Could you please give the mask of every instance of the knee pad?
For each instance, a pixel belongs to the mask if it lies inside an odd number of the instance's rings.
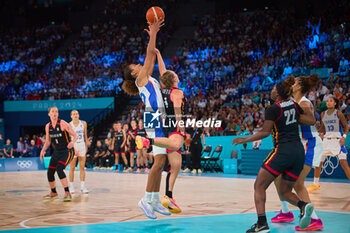
[[[64,171],[65,167],[64,165],[60,164],[58,164],[56,169],[57,171],[58,176],[61,180],[62,179],[66,178],[66,175]]]
[[[55,174],[55,169],[51,168],[49,168],[47,172],[48,181],[51,182],[55,181],[54,172]]]

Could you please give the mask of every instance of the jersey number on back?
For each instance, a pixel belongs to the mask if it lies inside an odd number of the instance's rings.
[[[295,117],[295,109],[291,109],[286,111],[285,110],[284,114],[287,119],[286,120],[286,125],[289,125],[295,123],[297,121]]]

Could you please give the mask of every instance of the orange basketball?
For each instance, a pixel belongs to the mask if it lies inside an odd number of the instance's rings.
[[[165,17],[164,11],[159,7],[155,6],[150,8],[149,8],[146,14],[146,18],[148,22],[152,24],[153,23],[157,20],[163,20]]]

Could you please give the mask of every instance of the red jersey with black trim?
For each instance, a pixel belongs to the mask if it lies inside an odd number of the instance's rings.
[[[304,113],[301,107],[295,102],[292,100],[288,99],[286,100],[281,100],[275,103],[266,109],[265,116],[265,120],[270,120],[274,121],[272,132],[273,141],[275,148],[279,144],[284,143],[295,142],[300,141],[299,132],[299,124],[298,122],[300,115]]]
[[[62,120],[58,119],[55,128],[52,123],[53,122],[50,122],[49,127],[49,134],[51,139],[51,143],[55,151],[56,150],[63,150],[67,149],[67,147],[71,140],[71,138],[68,132],[64,130],[62,132],[61,127],[61,121]]]

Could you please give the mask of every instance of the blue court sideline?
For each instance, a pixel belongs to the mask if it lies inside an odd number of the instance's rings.
[[[173,233],[173,232],[180,233],[185,232],[216,233],[223,232],[244,233],[252,224],[256,222],[256,213],[246,213],[242,214],[222,215],[168,219],[141,221],[94,224],[67,226],[11,230],[0,231],[2,233],[51,233],[90,233],[113,232],[121,232],[125,233],[130,232],[164,233],[162,232]],[[323,221],[325,229],[318,232],[335,233],[350,233],[350,214],[346,213],[342,213],[322,211],[317,211],[318,214]],[[296,219],[293,223],[287,224],[273,224],[269,222],[271,233],[287,233],[296,232],[294,228],[298,222]],[[268,212],[267,216],[269,220],[277,213],[273,212]],[[296,217],[299,215],[299,211],[295,210],[293,212]]]

